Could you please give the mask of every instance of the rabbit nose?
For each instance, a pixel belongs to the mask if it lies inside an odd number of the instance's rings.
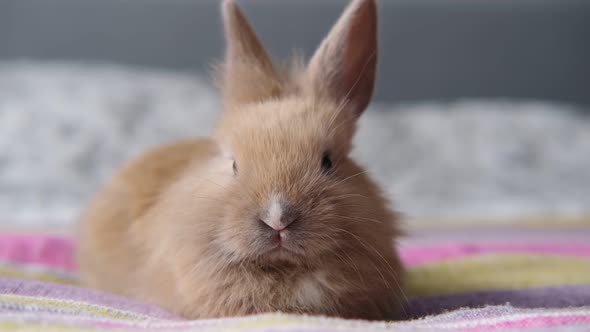
[[[284,202],[277,197],[273,195],[271,198],[267,209],[263,216],[259,219],[265,224],[276,231],[282,231],[295,221],[297,217],[295,210],[288,204]]]

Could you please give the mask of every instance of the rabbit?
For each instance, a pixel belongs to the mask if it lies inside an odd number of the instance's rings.
[[[83,213],[79,231],[78,264],[83,285],[158,305],[189,319],[215,318],[276,312],[371,320],[398,319],[404,303],[402,290],[403,270],[395,243],[400,235],[400,217],[383,193],[366,171],[349,157],[357,121],[370,102],[375,85],[377,58],[377,4],[375,0],[353,0],[306,65],[300,60],[290,65],[276,66],[235,2],[227,0],[221,3],[227,47],[224,61],[219,67],[219,82],[223,103],[221,118],[210,138],[194,139],[156,147],[123,166]]]

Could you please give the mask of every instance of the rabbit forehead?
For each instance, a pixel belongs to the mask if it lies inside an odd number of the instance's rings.
[[[337,109],[333,105],[317,101],[293,99],[289,100],[279,100],[256,104],[247,105],[233,111],[224,132],[225,140],[234,156],[243,158],[241,159],[288,157],[300,159],[305,159],[331,149],[333,142],[333,129],[337,123]]]

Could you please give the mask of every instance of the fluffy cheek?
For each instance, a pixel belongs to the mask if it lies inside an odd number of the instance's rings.
[[[262,248],[264,234],[258,229],[256,211],[252,207],[242,203],[238,200],[235,200],[226,206],[224,216],[221,218],[219,230],[217,233],[217,241],[218,246],[226,256],[240,260],[247,259],[258,255]]]
[[[306,254],[310,256],[320,256],[331,255],[349,247],[351,237],[355,236],[355,232],[354,227],[350,227],[356,222],[355,214],[356,216],[355,205],[359,202],[343,200],[349,195],[335,190],[324,192],[325,198],[314,203],[311,209],[308,216],[301,225],[294,230],[300,243],[305,249]]]
[[[342,245],[342,233],[329,224],[332,224],[332,220],[322,219],[310,219],[303,223],[302,223],[301,227],[294,228],[291,233],[291,240],[294,246],[300,248],[306,257],[311,258],[329,255],[335,250]]]

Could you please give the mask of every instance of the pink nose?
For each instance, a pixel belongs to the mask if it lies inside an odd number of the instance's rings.
[[[293,221],[294,220],[276,220],[264,218],[259,219],[262,223],[276,231],[282,231],[286,229]]]
[[[297,214],[294,208],[293,208],[287,203],[276,200],[272,200],[266,210],[260,218],[260,221],[269,227],[276,231],[281,231],[285,229],[294,222],[297,218]]]

